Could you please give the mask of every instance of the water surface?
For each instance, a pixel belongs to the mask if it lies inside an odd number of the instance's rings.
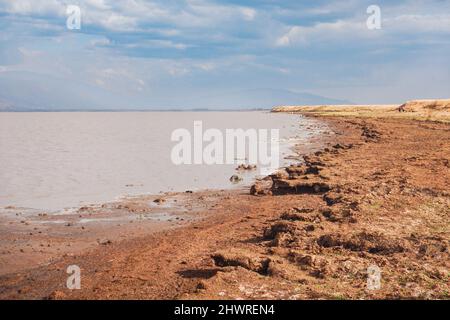
[[[155,194],[160,192],[194,190],[211,188],[218,189],[232,187],[229,180],[230,176],[236,173],[234,165],[173,165],[170,155],[175,142],[171,142],[171,133],[178,128],[185,128],[192,132],[194,120],[202,120],[204,129],[217,128],[221,130],[243,128],[280,129],[283,156],[288,154],[287,145],[295,139],[306,142],[309,136],[320,133],[305,130],[309,125],[314,124],[315,120],[287,114],[274,114],[266,112],[78,112],[72,113],[59,112],[55,113],[0,113],[0,207],[11,206],[50,210],[81,206],[86,204],[107,202],[128,195]],[[253,178],[251,174],[244,183]]]

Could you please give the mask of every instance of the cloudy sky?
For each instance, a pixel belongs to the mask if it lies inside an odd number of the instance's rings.
[[[411,98],[450,98],[450,0],[371,1],[231,0],[154,0],[0,0],[0,108],[56,109],[81,108],[120,108],[265,107],[274,103],[325,103],[331,101],[349,101],[355,103],[398,103]],[[66,26],[68,4],[81,7],[81,30],[69,30]],[[366,23],[368,6],[373,4],[381,8],[381,30],[368,30]]]

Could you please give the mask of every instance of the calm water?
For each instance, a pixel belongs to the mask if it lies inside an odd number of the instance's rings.
[[[309,136],[320,133],[304,129],[317,121],[286,114],[273,114],[265,112],[133,112],[125,113],[112,113],[0,113],[0,207],[11,206],[50,210],[56,210],[88,204],[111,201],[127,195],[155,194],[160,192],[232,187],[228,177],[234,174],[236,165],[174,165],[170,157],[172,148],[176,143],[171,141],[172,131],[178,128],[185,128],[193,133],[193,121],[202,119],[204,129],[211,128],[225,129],[250,128],[280,128],[283,155],[287,154],[289,150],[288,145],[295,139],[306,144]],[[247,184],[254,176],[247,176],[243,184]]]

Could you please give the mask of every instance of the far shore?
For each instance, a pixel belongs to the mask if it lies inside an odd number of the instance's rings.
[[[364,118],[388,118],[405,119],[427,121],[450,122],[450,99],[431,99],[429,100],[416,100],[408,101],[400,105],[393,104],[383,105],[330,105],[300,106],[278,106],[273,108],[271,112],[279,112],[298,113],[328,116],[342,116]]]
[[[8,267],[0,276],[0,299],[313,299],[449,299],[450,289],[450,100],[407,101],[404,105],[372,106],[290,106],[274,107],[273,112],[299,113],[316,117],[328,125],[333,134],[324,135],[310,146],[297,146],[297,152],[302,156],[290,166],[249,188],[165,194],[92,208],[82,208],[74,214],[72,223],[56,226],[52,229],[30,228],[26,221],[15,226],[15,232],[2,239],[0,261],[8,261]],[[82,271],[82,290],[66,289],[66,267],[70,265],[79,265]],[[381,271],[381,286],[374,289],[367,286],[368,268],[374,266]],[[79,219],[102,218],[86,230],[76,223]],[[73,230],[73,241],[63,236],[65,230]],[[158,221],[147,218],[163,211]],[[105,220],[119,218],[113,224],[105,225]]]

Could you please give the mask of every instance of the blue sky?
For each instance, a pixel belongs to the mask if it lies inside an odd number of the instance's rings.
[[[409,99],[450,97],[450,0],[408,1],[345,1],[253,0],[241,1],[173,0],[155,1],[133,0],[114,1],[102,0],[0,0],[0,108],[44,108],[57,109],[80,108],[118,108],[267,107],[273,104],[345,102],[364,103],[399,103]],[[81,30],[66,29],[66,5],[78,5],[81,9]],[[369,30],[366,25],[368,5],[376,4],[381,8],[382,26],[381,30]]]

